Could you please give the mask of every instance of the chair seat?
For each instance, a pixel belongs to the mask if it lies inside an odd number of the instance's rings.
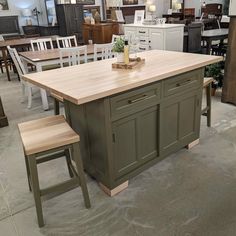
[[[44,118],[23,123],[19,124],[18,125],[20,132],[24,149],[26,155],[30,155],[50,150],[56,148],[75,143],[80,141],[79,135],[75,133],[66,121],[63,115],[53,116]]]
[[[208,85],[214,81],[212,77],[208,77],[204,78],[203,86],[204,88],[208,86]]]

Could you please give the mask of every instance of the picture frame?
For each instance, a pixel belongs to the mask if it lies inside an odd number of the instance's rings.
[[[145,10],[135,10],[134,23],[135,24],[142,24],[142,23],[144,20]]]
[[[116,15],[116,20],[119,22],[125,22],[122,11],[121,10],[117,10],[115,11]]]
[[[8,0],[0,0],[0,12],[5,10],[9,10]]]

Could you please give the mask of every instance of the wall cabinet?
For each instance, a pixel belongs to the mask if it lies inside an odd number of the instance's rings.
[[[229,11],[229,15],[232,16],[236,16],[236,1],[234,0],[230,0]]]
[[[193,71],[186,73],[144,86],[105,98],[96,100],[79,106],[65,100],[65,108],[68,120],[74,130],[78,132],[81,138],[80,146],[85,168],[87,172],[108,188],[112,189],[159,161],[169,154],[176,151],[199,138],[200,121],[201,113],[201,100],[204,69],[198,69]]]
[[[135,34],[139,39],[139,51],[151,50],[156,49],[162,50],[179,51],[183,51],[184,28],[184,25],[180,24],[175,24],[153,25],[144,25],[126,24],[128,25],[124,25],[124,31],[128,38],[130,34]]]

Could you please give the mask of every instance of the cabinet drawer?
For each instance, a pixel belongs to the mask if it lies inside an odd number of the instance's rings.
[[[128,112],[135,109],[136,111],[141,106],[145,106],[146,104],[150,104],[150,102],[155,101],[160,99],[161,84],[157,82],[157,84],[152,85],[129,92],[124,93],[113,97],[110,99],[111,113],[112,116],[118,114]]]
[[[145,51],[150,50],[150,46],[149,45],[141,44],[140,44],[138,48],[138,51]]]
[[[149,31],[148,28],[137,28],[137,33],[140,37],[142,35],[145,36],[143,35],[148,36],[149,35]]]
[[[202,73],[199,73],[199,71],[195,71],[193,72],[187,73],[164,81],[164,96],[169,96],[174,94],[183,92],[188,89],[201,87],[200,86],[202,82]]]
[[[149,43],[149,38],[148,37],[140,36],[139,39],[140,45],[148,45]]]

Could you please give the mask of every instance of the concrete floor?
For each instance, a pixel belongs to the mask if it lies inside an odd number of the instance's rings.
[[[52,110],[46,112],[42,111],[40,98],[38,93],[34,94],[33,108],[28,110],[25,103],[20,103],[21,88],[16,78],[11,82],[7,82],[5,78],[0,75],[0,92],[9,121],[10,127],[0,128],[0,236],[40,236],[44,235],[51,236],[114,236],[154,236],[234,236],[236,231],[236,110],[234,106],[220,103],[220,92],[213,100],[213,109],[212,128],[206,128],[206,118],[202,117],[201,136],[200,144],[190,151],[183,149],[167,158],[141,174],[130,180],[128,189],[116,196],[111,198],[102,192],[95,181],[87,177],[88,185],[92,206],[90,210],[85,209],[80,189],[78,188],[49,200],[44,201],[43,209],[46,227],[38,229],[32,194],[28,190],[23,154],[17,127],[17,123],[24,121],[47,116],[53,114]],[[69,177],[67,172],[64,160],[57,160],[52,163],[42,164],[39,169],[40,181],[41,186],[46,186]]]

